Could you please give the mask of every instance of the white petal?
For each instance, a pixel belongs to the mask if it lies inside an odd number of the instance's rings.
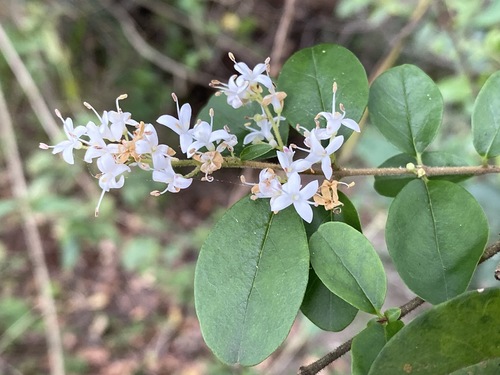
[[[63,150],[62,155],[64,160],[69,164],[74,164],[73,149],[73,147],[67,147]]]
[[[187,132],[190,126],[190,124],[192,112],[191,106],[187,103],[186,103],[181,107],[179,115],[179,119],[181,126],[183,132]]]
[[[343,125],[357,132],[360,132],[360,128],[358,124],[354,120],[345,118],[341,121],[342,125]]]
[[[156,121],[162,125],[166,126],[173,131],[178,134],[182,134],[183,133],[182,128],[179,123],[179,120],[174,117],[170,115],[161,115]]]
[[[294,208],[304,221],[311,223],[311,222],[313,218],[313,212],[311,207],[307,202],[303,201],[297,201],[295,202],[294,203]]]
[[[317,192],[318,188],[318,182],[319,181],[315,180],[309,183],[302,189],[300,193],[300,197],[304,200],[308,200],[309,199]]]
[[[333,139],[330,142],[326,149],[327,154],[330,155],[337,151],[342,145],[344,141],[344,137],[342,136],[338,136]]]
[[[151,144],[147,141],[143,139],[142,139],[135,142],[135,151],[139,154],[146,154],[151,153],[152,149]]]
[[[331,177],[333,172],[331,164],[331,159],[327,156],[326,156],[322,159],[321,163],[321,167],[324,174],[327,180],[328,178],[328,181]]]
[[[271,200],[271,209],[273,212],[277,212],[291,205],[292,201],[289,195],[285,194],[283,194]]]

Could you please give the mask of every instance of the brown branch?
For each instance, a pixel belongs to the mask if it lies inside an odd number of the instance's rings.
[[[353,337],[341,345],[333,351],[327,354],[323,357],[309,365],[300,367],[299,370],[298,375],[314,375],[318,373],[334,361],[350,351],[352,342],[354,337]],[[401,312],[400,319],[404,317],[426,302],[418,297],[417,297],[400,306]],[[478,264],[481,264],[495,255],[500,252],[500,241],[497,241],[486,248],[481,257]]]
[[[390,49],[377,63],[369,77],[369,82],[370,84],[381,74],[392,66],[393,66],[400,54],[407,39],[416,28],[428,10],[431,4],[431,0],[420,0],[411,15],[408,22],[394,38],[390,43]],[[340,154],[340,161],[344,161],[349,159],[353,153],[355,146],[359,140],[362,133],[354,132],[344,145]],[[363,114],[363,116],[359,123],[361,129],[363,129],[368,117],[368,109]]]
[[[464,166],[442,167],[416,166],[415,171],[411,171],[405,167],[379,168],[342,168],[334,169],[333,176],[336,179],[341,179],[346,177],[365,176],[415,176],[420,169],[425,173],[422,174],[429,177],[436,176],[459,175],[466,175],[475,176],[489,174],[500,173],[500,166],[492,165],[482,165],[478,166]],[[239,158],[225,157],[222,166],[224,168],[244,168],[261,169],[270,168],[276,170],[282,170],[282,167],[278,164],[259,161],[243,161]],[[199,165],[199,162],[189,159],[171,162],[174,167],[195,167]],[[322,171],[318,169],[313,169],[302,172],[305,174],[315,174],[322,175]]]
[[[0,51],[4,57],[28,99],[35,115],[36,115],[49,138],[54,142],[62,131],[55,121],[51,112],[48,108],[41,93],[28,70],[15,49],[10,39],[0,23]]]
[[[35,281],[38,292],[45,328],[45,332],[48,349],[50,375],[65,375],[64,361],[60,330],[58,322],[55,303],[53,298],[50,278],[44,256],[44,252],[40,235],[37,225],[29,204],[28,189],[23,170],[20,153],[16,141],[14,129],[2,89],[0,88],[0,138],[11,181],[13,194],[17,200],[22,220],[22,224],[28,255],[33,266]]]
[[[141,35],[137,29],[134,21],[124,8],[118,4],[111,4],[106,0],[101,0],[101,3],[118,22],[122,30],[124,35],[128,41],[137,52],[141,56],[163,70],[182,80],[187,80],[202,85],[207,85],[213,78],[205,73],[200,71],[196,72],[190,69],[186,66],[167,56],[162,53],[149,44]]]
[[[18,82],[29,101],[35,115],[38,119],[48,137],[50,138],[51,142],[55,143],[62,133],[62,128],[57,124],[42,95],[40,90],[34,80],[24,63],[15,49],[10,39],[0,23],[0,51],[4,57],[15,76]],[[96,196],[97,190],[88,175],[82,174],[78,181],[79,187],[80,185],[87,196]]]
[[[286,40],[289,32],[290,26],[294,18],[295,14],[295,8],[296,0],[286,0],[285,3],[284,8],[275,36],[273,44],[271,59],[272,63],[273,63],[272,68],[271,75],[276,76],[279,72],[282,66]]]

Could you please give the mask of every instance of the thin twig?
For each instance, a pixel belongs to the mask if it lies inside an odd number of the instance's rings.
[[[295,12],[295,8],[296,0],[286,0],[283,13],[280,20],[275,36],[272,49],[271,60],[273,62],[271,75],[275,76],[280,71],[283,62],[283,58],[285,54],[285,45],[291,24],[294,18]]]
[[[333,178],[338,179],[357,176],[411,176],[415,177],[416,173],[430,177],[435,176],[461,175],[468,176],[475,176],[489,174],[500,173],[500,166],[491,165],[469,166],[446,166],[440,167],[422,166],[416,165],[414,172],[404,167],[376,168],[344,168],[334,169],[333,174]],[[244,168],[261,169],[270,168],[274,170],[283,170],[279,164],[257,161],[243,161],[238,158],[226,157],[222,165],[223,168]],[[173,167],[194,167],[199,166],[199,162],[195,160],[186,159],[172,162]],[[302,172],[305,174],[317,174],[321,175],[323,171],[316,169],[312,169]]]
[[[408,22],[394,38],[390,44],[390,50],[378,62],[369,77],[369,82],[370,84],[381,74],[392,66],[400,55],[405,42],[418,25],[428,10],[431,4],[430,0],[420,0],[411,15]],[[354,151],[355,146],[360,138],[361,134],[354,132],[346,142],[339,157],[341,162],[349,159]],[[362,130],[368,118],[368,109],[364,113],[362,118],[359,122],[360,127]]]
[[[50,110],[49,110],[41,93],[34,81],[31,75],[12,44],[7,34],[0,23],[0,50],[14,74],[16,78],[26,95],[34,112],[48,136],[54,142],[62,131],[55,121]]]
[[[44,130],[47,135],[54,144],[57,140],[62,132],[62,126],[58,126],[40,91],[24,63],[18,54],[5,31],[0,23],[0,51],[3,55],[21,87],[26,95],[35,115],[38,119]],[[78,184],[83,190],[87,196],[96,196],[97,190],[91,180],[87,175],[82,174],[78,180]]]
[[[119,23],[124,35],[128,41],[137,52],[141,56],[163,70],[171,74],[175,77],[202,85],[206,86],[213,78],[205,73],[199,71],[195,72],[182,64],[165,55],[150,45],[139,33],[135,26],[135,22],[123,7],[118,4],[108,5],[108,1],[102,0],[103,6],[108,9],[110,14],[114,16]]]
[[[186,14],[174,6],[167,3],[168,2],[153,0],[134,0],[134,2],[165,18],[169,21],[181,26],[189,31],[193,34],[196,34],[204,38],[205,44],[213,45],[225,51],[230,51],[243,60],[263,60],[263,56],[250,47],[243,44],[238,40],[222,32],[213,35],[204,23],[191,22]]]
[[[350,351],[353,338],[352,338],[318,360],[307,366],[300,367],[298,375],[314,375],[318,373],[338,358]],[[415,298],[400,306],[401,312],[400,319],[404,317],[426,302],[418,297]],[[497,241],[486,248],[478,264],[481,264],[495,255],[500,252],[500,241]]]
[[[1,86],[0,88],[0,117],[1,139],[5,158],[11,179],[13,194],[18,201],[19,209],[22,219],[22,225],[27,247],[28,253],[34,269],[34,276],[36,281],[45,328],[45,332],[48,348],[49,366],[51,375],[64,375],[64,358],[60,332],[55,303],[53,298],[50,278],[46,263],[40,234],[29,204],[28,190],[26,180],[24,176],[20,153],[16,141],[14,129]]]

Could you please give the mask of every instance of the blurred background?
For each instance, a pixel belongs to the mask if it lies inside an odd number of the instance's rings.
[[[285,1],[187,0],[0,0],[0,125],[2,132],[0,164],[0,374],[50,374],[50,359],[63,352],[66,374],[132,375],[147,374],[290,374],[341,344],[364,327],[368,318],[360,313],[352,327],[340,333],[322,332],[300,314],[285,344],[263,364],[250,369],[231,368],[221,364],[203,343],[194,310],[192,277],[199,249],[211,227],[227,207],[249,191],[238,183],[241,171],[220,171],[212,183],[195,181],[189,190],[156,198],[148,194],[159,187],[148,174],[136,170],[127,177],[124,188],[106,195],[99,218],[93,216],[100,191],[92,168],[78,155],[72,167],[56,156],[38,149],[38,142],[53,144],[63,139],[62,124],[53,113],[55,107],[81,125],[95,117],[82,103],[87,100],[100,112],[113,109],[116,96],[127,92],[128,98],[120,105],[136,119],[154,123],[160,114],[177,114],[170,94],[175,91],[181,103],[190,102],[195,115],[214,92],[207,86],[211,79],[226,81],[233,72],[228,51],[252,67],[270,55],[275,78],[283,62],[298,49],[321,43],[337,43],[355,52],[371,78],[391,66],[407,63],[418,65],[438,83],[446,104],[443,128],[430,149],[457,153],[473,165],[480,164],[470,137],[470,116],[475,97],[489,75],[500,68],[500,1],[337,0]],[[384,227],[390,199],[376,195],[371,177],[354,179],[356,186],[346,192],[358,209],[365,234],[380,252],[389,274],[389,297],[386,307],[398,306],[413,297],[392,270],[384,245]],[[351,139],[340,156],[342,167],[376,166],[397,153],[368,122],[359,137]],[[500,176],[485,176],[464,182],[464,186],[479,200],[489,218],[492,242],[500,236]],[[495,258],[480,266],[471,287],[494,285],[493,271],[499,259]],[[62,342],[57,341],[45,284],[50,279]],[[322,373],[327,374],[350,374],[348,354]],[[173,144],[172,132],[160,130],[160,142]]]

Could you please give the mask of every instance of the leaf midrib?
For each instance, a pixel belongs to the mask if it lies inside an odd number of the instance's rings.
[[[255,271],[245,304],[244,317],[242,324],[242,327],[239,342],[238,340],[239,345],[237,357],[237,361],[239,364],[241,357],[242,353],[241,352],[243,348],[242,344],[245,336],[246,330],[246,322],[248,314],[247,313],[250,300],[254,290],[254,285],[257,278],[257,274],[259,273],[259,265],[262,258],[263,251],[267,240],[269,236],[270,227],[272,222],[275,215],[271,212],[268,222],[260,247],[258,258],[256,265]]]
[[[437,221],[435,217],[434,208],[432,202],[430,193],[428,185],[426,181],[423,181],[429,204],[429,208],[432,220],[434,236],[433,236],[438,256],[440,261],[442,273],[442,277],[444,281],[445,292],[446,294],[446,299],[450,298],[449,297],[449,292],[447,282],[445,267],[440,249],[437,232]]]

